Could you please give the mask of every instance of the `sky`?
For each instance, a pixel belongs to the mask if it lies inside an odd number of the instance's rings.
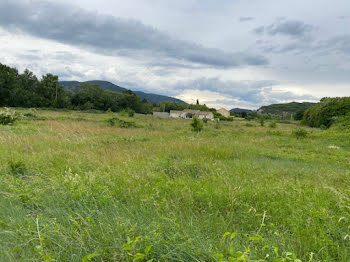
[[[191,104],[199,99],[200,103],[213,107],[230,109],[235,107],[256,109],[263,105],[296,101],[317,101],[324,96],[350,96],[350,1],[344,0],[149,0],[0,0],[0,63],[15,67],[21,72],[27,68],[39,76],[49,73],[57,74],[61,80],[106,80],[129,89],[177,97]]]

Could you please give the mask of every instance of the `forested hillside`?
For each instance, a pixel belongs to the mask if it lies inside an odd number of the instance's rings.
[[[17,107],[42,107],[63,108],[83,110],[88,110],[90,109],[119,111],[127,109],[133,110],[140,113],[151,113],[153,106],[145,100],[141,101],[136,94],[129,90],[123,89],[121,93],[102,89],[98,85],[91,83],[82,83],[77,86],[69,90],[59,84],[58,76],[47,74],[38,79],[33,73],[26,69],[21,75],[17,69],[1,64],[0,65],[0,106]]]
[[[92,80],[92,81],[83,82],[73,81],[60,81],[60,84],[69,89],[73,89],[78,87],[81,83],[86,83],[98,85],[99,87],[103,89],[112,91],[119,92],[127,91],[127,89],[119,86],[107,81],[96,80]],[[185,102],[179,99],[167,96],[159,95],[150,93],[146,93],[139,91],[133,91],[141,100],[145,99],[150,103],[159,105],[162,102],[166,101],[175,102],[183,104],[187,104]]]
[[[262,106],[262,107],[258,109],[258,112],[265,114],[283,115],[284,114],[294,114],[298,112],[303,112],[308,109],[316,105],[316,103],[304,102],[300,103],[296,102],[292,102],[290,103],[278,104],[274,104],[266,106]]]

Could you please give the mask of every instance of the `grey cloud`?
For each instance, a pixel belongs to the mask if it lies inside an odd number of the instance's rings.
[[[305,23],[301,21],[296,20],[292,20],[278,19],[278,20],[271,24],[270,25],[258,27],[252,31],[258,34],[262,34],[265,33],[269,35],[284,35],[292,37],[305,37],[315,29],[315,27],[311,25]]]
[[[269,63],[265,57],[258,55],[252,55],[240,52],[230,53],[217,49],[204,47],[200,45],[174,39],[167,34],[137,21],[121,19],[88,11],[71,6],[44,1],[39,2],[35,1],[3,0],[0,3],[0,26],[10,31],[22,31],[37,37],[49,39],[68,44],[87,48],[95,52],[110,55],[130,55],[134,56],[141,55],[149,56],[168,57],[209,66],[218,67],[234,67],[246,65],[263,65]]]
[[[242,102],[256,105],[260,105],[290,101],[300,101],[304,100],[311,101],[316,101],[319,99],[311,95],[305,94],[300,95],[289,91],[276,91],[272,88],[280,83],[274,80],[252,81],[225,81],[215,78],[203,78],[192,81],[176,84],[173,89],[179,92],[188,89],[194,89],[205,90],[219,93],[227,96],[227,98],[236,99]]]
[[[346,54],[350,55],[350,34],[346,35],[342,35],[336,36],[325,41],[320,42],[319,47],[319,49],[326,50],[329,52],[339,53],[342,54]]]
[[[299,41],[297,40],[283,44],[280,44],[268,41],[264,41],[256,42],[260,47],[261,50],[266,53],[285,53],[292,52],[295,54],[301,54],[306,53],[310,55],[317,55],[317,57],[323,56],[327,56],[332,54],[339,55],[350,55],[350,34],[346,35],[341,35],[335,36],[325,40],[319,41]]]
[[[240,17],[239,20],[239,22],[244,22],[251,21],[255,19],[254,17]]]
[[[265,30],[265,27],[263,26],[261,26],[256,28],[252,31],[255,33],[258,34],[263,34]]]

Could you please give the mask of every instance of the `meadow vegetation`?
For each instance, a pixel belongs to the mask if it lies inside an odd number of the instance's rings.
[[[191,120],[173,119],[160,119],[144,115],[61,110],[15,109],[19,118],[11,125],[0,125],[0,261],[295,261],[350,261],[350,132],[340,125],[335,125],[326,130],[299,126],[298,122],[278,123],[266,119],[263,126],[259,120],[208,121],[200,132],[192,132]]]

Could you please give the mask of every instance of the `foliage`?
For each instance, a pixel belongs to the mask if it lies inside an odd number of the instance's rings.
[[[203,118],[202,120],[204,124],[207,124],[208,120],[207,118]]]
[[[6,108],[2,110],[0,110],[0,124],[3,125],[11,125],[15,123],[15,122],[18,118],[18,116],[15,111],[8,109],[10,108]]]
[[[272,128],[276,128],[277,126],[276,121],[273,121],[269,123],[269,127]]]
[[[264,114],[270,114],[283,116],[283,114],[285,118],[292,115],[296,114],[296,113],[301,111],[303,112],[308,109],[316,105],[316,103],[304,102],[300,103],[296,102],[290,102],[292,103],[278,104],[273,104],[268,106],[264,106],[260,108],[258,110]]]
[[[195,118],[194,116],[191,124],[193,132],[194,131],[200,133],[198,132],[202,131],[203,127],[203,123],[198,119],[199,118],[195,116]]]
[[[92,80],[92,81],[81,82],[75,81],[60,81],[61,86],[62,85],[66,88],[70,90],[74,90],[74,89],[78,88],[81,83],[86,83],[96,85],[105,90],[108,90],[121,93],[122,92],[126,91],[128,90],[124,88],[107,81],[96,80]],[[132,91],[142,100],[140,101],[145,101],[150,105],[154,104],[154,106],[159,106],[159,104],[163,101],[171,101],[186,104],[186,103],[179,99],[174,98],[161,95],[154,94],[141,92],[142,91]]]
[[[113,118],[108,118],[106,121],[112,126],[117,126],[121,128],[132,128],[136,127],[136,126],[135,122],[131,121],[129,121],[123,120],[117,117],[111,117]]]
[[[260,117],[260,120],[259,121],[261,126],[263,127],[265,124],[265,118],[264,117]]]
[[[320,103],[309,109],[305,113],[302,122],[312,127],[317,127],[324,126],[329,128],[337,117],[341,117],[349,114],[350,110],[350,97],[338,97],[334,98],[325,98],[321,99]]]
[[[303,128],[299,128],[292,131],[293,137],[294,135],[297,139],[306,138],[308,136],[308,132],[304,129]]]
[[[176,110],[181,111],[188,108],[188,105],[186,104],[175,102],[167,101],[165,101],[160,103],[159,108],[155,109],[156,111],[163,112],[170,112],[170,110]]]
[[[152,105],[145,100],[141,101],[137,95],[129,90],[121,92],[115,92],[103,89],[94,84],[82,83],[79,87],[68,90],[59,84],[58,76],[47,74],[43,76],[40,81],[30,70],[26,70],[20,75],[16,69],[0,64],[0,106],[23,107],[42,107],[65,108],[84,110],[101,110],[105,111],[109,109],[115,112],[125,109],[129,109],[139,113],[147,114],[152,112]]]
[[[303,119],[304,114],[306,110],[299,110],[295,112],[294,116],[294,120],[295,120],[299,121]]]

